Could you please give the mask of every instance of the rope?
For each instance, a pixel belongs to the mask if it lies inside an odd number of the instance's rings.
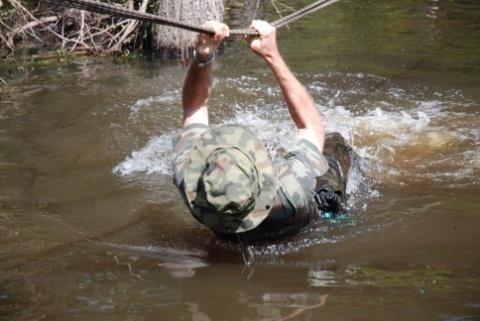
[[[280,28],[290,23],[300,19],[310,14],[326,7],[340,0],[319,0],[305,7],[290,14],[271,23],[275,28]]]
[[[97,13],[104,14],[158,24],[179,28],[195,32],[213,35],[213,31],[207,28],[189,23],[147,13],[143,13],[116,5],[104,3],[93,0],[42,0],[45,2],[54,5],[73,8]],[[275,28],[280,28],[301,18],[314,12],[324,8],[340,0],[319,0],[301,9],[290,14],[271,23]],[[230,29],[230,35],[251,36],[258,36],[258,31],[250,29]]]
[[[193,25],[185,22],[181,22],[171,19],[147,13],[142,13],[137,11],[114,5],[91,0],[44,0],[44,2],[55,5],[73,8],[102,14],[106,14],[125,18],[154,23],[180,28],[191,31],[213,35],[212,31],[202,27]]]

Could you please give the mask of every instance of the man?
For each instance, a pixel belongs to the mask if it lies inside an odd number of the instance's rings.
[[[330,149],[342,158],[340,162],[334,158],[327,160],[323,154],[325,135],[323,122],[312,98],[304,87],[291,72],[281,56],[277,47],[275,28],[266,22],[256,20],[250,26],[258,31],[260,36],[247,38],[250,48],[266,61],[280,85],[292,119],[297,129],[297,143],[288,153],[282,163],[273,165],[267,152],[257,137],[247,128],[232,125],[209,128],[207,103],[211,93],[212,67],[215,52],[220,44],[230,33],[227,25],[211,21],[205,24],[215,32],[214,36],[200,35],[195,46],[195,57],[188,70],[183,87],[183,103],[184,119],[183,130],[175,146],[174,171],[174,181],[194,217],[223,239],[245,238],[250,241],[277,239],[297,233],[318,216],[318,203],[330,197],[344,193],[349,162],[348,150],[344,141],[338,134],[331,137]],[[322,190],[331,194],[318,194]]]

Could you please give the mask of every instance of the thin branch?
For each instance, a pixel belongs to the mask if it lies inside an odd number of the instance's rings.
[[[24,7],[19,1],[15,0],[7,0],[16,10],[21,11],[32,19],[35,20],[39,20],[34,16],[33,16],[31,12]]]
[[[134,273],[133,269],[130,263],[121,263],[116,254],[114,257],[115,262],[119,265],[122,265],[127,266],[128,269],[131,276],[135,277],[143,281],[144,281],[144,279],[140,274]]]
[[[326,301],[328,297],[328,294],[327,294],[320,296],[320,301],[318,304],[307,306],[301,307],[295,310],[290,314],[282,318],[275,320],[278,321],[285,321],[294,318],[299,315],[305,311],[317,308],[322,306],[325,305]]]
[[[8,39],[4,38],[4,37],[0,32],[0,38],[5,44],[12,53],[14,51],[14,47],[13,46]]]
[[[260,6],[260,0],[257,0],[257,1],[254,13],[252,20],[255,20],[257,16],[258,11]]]
[[[277,2],[278,4],[279,5],[290,11],[292,11],[292,12],[296,10],[292,7],[285,4],[284,3],[277,0],[271,0]]]
[[[8,30],[8,31],[12,32],[13,30],[13,29],[9,27],[6,23],[5,24],[1,18],[0,20],[0,24]]]
[[[100,52],[101,50],[101,49],[96,42],[94,37],[91,32],[91,28],[87,25],[87,28],[86,28],[88,35],[85,41],[89,40],[92,44],[96,52]]]
[[[80,26],[79,35],[75,43],[70,50],[70,52],[73,52],[79,43],[83,43],[84,30],[85,24],[85,11],[83,10],[80,11],[81,17],[81,22]]]
[[[99,36],[105,33],[107,33],[112,29],[130,22],[127,20],[125,20],[118,23],[114,24],[113,24],[106,28],[99,28],[93,27],[92,29],[100,30],[98,32],[91,34],[90,33],[90,37],[94,37]],[[88,39],[87,37],[86,39]]]
[[[280,10],[277,5],[275,0],[271,0],[271,2],[275,10],[280,17],[281,18],[283,18],[283,16]]]
[[[32,29],[38,26],[48,23],[56,22],[59,18],[55,16],[51,16],[49,17],[44,17],[37,20],[32,21],[24,25],[13,30],[13,34],[12,37],[13,37],[28,30],[32,31]]]
[[[122,35],[115,45],[109,50],[114,51],[118,51],[121,47],[121,46],[130,34],[131,34],[138,24],[138,20],[132,20],[125,28],[125,29]],[[149,0],[143,0],[141,5],[138,11],[142,13],[145,13],[149,2]]]
[[[279,6],[288,9],[286,10],[295,11],[295,9],[277,0],[270,0],[272,4],[272,5],[277,13],[280,17],[281,18],[283,18],[282,10],[280,10]]]
[[[65,19],[63,18],[62,19],[61,32],[61,36],[64,37],[65,35]],[[63,50],[65,47],[65,42],[62,38],[62,42],[61,47]],[[62,11],[65,12],[65,10]],[[62,16],[64,17],[65,15]]]

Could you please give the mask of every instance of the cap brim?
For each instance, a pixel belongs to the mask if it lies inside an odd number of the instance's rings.
[[[263,144],[252,131],[244,127],[236,125],[227,125],[210,129],[201,135],[197,142],[187,157],[187,164],[184,176],[185,188],[185,192],[188,203],[193,213],[198,220],[203,223],[202,217],[203,213],[196,209],[193,203],[197,195],[198,180],[202,174],[205,164],[205,160],[211,153],[220,148],[237,148],[244,152],[251,160],[254,164],[258,172],[259,193],[256,197],[254,209],[244,217],[235,232],[238,233],[244,232],[252,229],[259,225],[268,215],[275,201],[277,191],[278,183],[274,167],[268,153]]]

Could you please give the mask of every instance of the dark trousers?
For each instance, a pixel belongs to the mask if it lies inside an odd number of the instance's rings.
[[[323,153],[327,159],[329,164],[329,169],[325,174],[317,178],[316,190],[324,190],[333,191],[340,194],[343,198],[345,197],[348,174],[351,165],[354,152],[340,133],[334,132],[326,135]]]

